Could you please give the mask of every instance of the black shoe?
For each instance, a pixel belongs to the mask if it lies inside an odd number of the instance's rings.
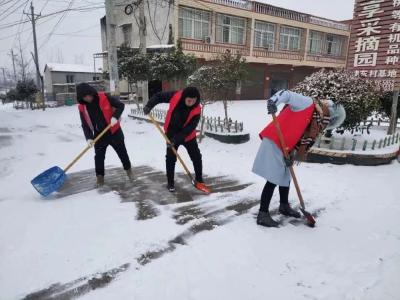
[[[297,211],[293,210],[288,203],[281,203],[279,207],[279,212],[283,215],[292,217],[297,218],[301,218],[301,214]]]
[[[279,227],[279,223],[273,220],[270,215],[269,212],[266,212],[260,211],[257,217],[257,224],[262,226],[269,227]]]
[[[176,191],[174,185],[168,185],[168,187],[167,187],[169,192],[173,193],[174,192]]]

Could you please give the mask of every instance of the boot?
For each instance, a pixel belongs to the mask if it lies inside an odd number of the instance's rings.
[[[257,224],[262,226],[269,227],[279,227],[279,223],[273,220],[268,212],[259,211],[259,213],[257,217]]]
[[[168,184],[167,189],[168,187],[168,191],[172,193],[176,191],[175,190],[174,184]]]
[[[133,181],[134,179],[133,173],[131,168],[127,170],[126,171],[127,176],[129,180],[129,181]]]
[[[96,178],[96,185],[98,188],[103,186],[104,184],[104,176],[100,175],[97,175]]]
[[[283,215],[292,217],[296,218],[300,218],[301,216],[301,214],[297,211],[293,210],[288,203],[281,203],[279,207],[279,212]]]

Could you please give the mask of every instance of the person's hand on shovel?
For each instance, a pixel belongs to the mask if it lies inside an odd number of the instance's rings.
[[[87,142],[87,144],[90,148],[93,147],[94,143],[93,139],[88,139]]]
[[[147,115],[151,112],[151,110],[148,106],[144,106],[143,109],[144,114]]]
[[[275,102],[275,101],[270,98],[270,99],[267,100],[267,106],[268,114],[276,114],[277,110],[277,106]]]
[[[112,117],[110,123],[113,128],[118,122],[118,119],[114,117]]]

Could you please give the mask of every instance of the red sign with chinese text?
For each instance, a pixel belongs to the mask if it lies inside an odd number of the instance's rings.
[[[354,71],[357,76],[365,77],[370,79],[377,80],[384,90],[391,91],[400,86],[399,74],[400,58],[400,0],[356,0],[352,25],[347,66],[349,70]]]

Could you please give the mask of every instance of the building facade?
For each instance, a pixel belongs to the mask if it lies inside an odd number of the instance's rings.
[[[281,8],[255,1],[239,0],[177,0],[173,1],[157,0],[155,1],[145,1],[147,32],[146,41],[148,46],[156,47],[172,43],[176,45],[180,39],[184,53],[194,54],[201,62],[213,60],[216,56],[229,50],[233,53],[240,53],[247,59],[249,71],[249,80],[242,85],[240,99],[264,99],[280,89],[291,88],[308,75],[321,68],[345,68],[346,64],[350,29],[348,24]],[[115,8],[116,20],[118,20],[117,44],[122,44],[139,47],[139,39],[137,14],[133,6],[133,14],[129,6]],[[102,28],[103,50],[106,50],[106,36],[104,22]]]
[[[76,100],[75,89],[76,84],[83,82],[101,82],[103,79],[103,74],[98,72],[95,73],[91,67],[85,65],[52,63],[46,63],[44,70],[44,84],[46,101],[56,101],[62,104],[66,97]]]

